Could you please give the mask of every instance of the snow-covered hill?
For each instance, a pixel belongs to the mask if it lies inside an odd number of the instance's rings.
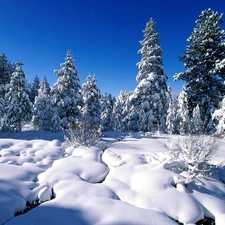
[[[220,165],[212,176],[202,179],[201,187],[193,183],[186,186],[175,182],[183,176],[181,172],[171,170],[169,165],[174,162],[169,159],[167,145],[169,140],[174,151],[178,147],[176,136],[110,132],[106,132],[96,146],[88,148],[84,147],[68,147],[64,141],[63,132],[45,132],[26,129],[21,132],[17,133],[0,133],[0,225],[59,225],[63,224],[70,225],[78,224],[83,225],[135,225],[174,225],[179,223],[188,224],[194,224],[206,217],[215,218],[216,225],[225,225],[225,186],[223,182],[225,173],[225,144],[221,140],[218,157],[213,160],[214,164]]]

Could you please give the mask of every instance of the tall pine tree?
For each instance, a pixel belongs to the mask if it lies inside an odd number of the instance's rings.
[[[225,32],[220,27],[223,21],[222,16],[212,10],[212,8],[201,12],[199,18],[196,22],[196,27],[187,41],[191,44],[186,47],[186,52],[179,59],[184,62],[184,67],[188,69],[184,72],[179,73],[174,76],[175,80],[182,80],[186,82],[187,95],[190,114],[192,114],[195,107],[199,105],[201,117],[204,125],[203,130],[207,131],[211,129],[210,122],[211,124],[211,115],[216,108],[218,108],[220,102],[225,94],[225,54]]]
[[[139,71],[137,75],[136,79],[139,83],[133,94],[131,102],[132,106],[131,110],[132,112],[132,122],[134,130],[153,131],[159,130],[164,132],[166,128],[166,122],[167,110],[169,105],[170,97],[170,91],[166,83],[168,78],[164,71],[163,65],[162,50],[159,42],[160,42],[159,34],[156,31],[155,21],[151,18],[147,24],[145,30],[143,31],[144,35],[144,39],[140,41],[142,48],[138,51],[142,56],[141,60],[137,64]],[[144,128],[139,128],[134,125],[140,123],[145,124]]]
[[[81,93],[81,87],[79,83],[80,81],[79,79],[77,70],[75,66],[75,61],[71,51],[68,51],[66,55],[65,62],[60,64],[61,68],[62,69],[58,70],[53,71],[57,74],[58,78],[58,79],[51,91],[52,96],[55,107],[57,107],[58,114],[60,118],[62,127],[67,129],[67,125],[71,117],[72,118],[76,118],[80,116],[81,115],[82,97],[80,91]]]

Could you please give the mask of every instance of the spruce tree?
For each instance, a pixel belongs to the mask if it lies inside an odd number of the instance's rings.
[[[8,60],[6,55],[3,52],[0,56],[0,96],[4,101],[4,97],[6,92],[6,85],[10,83],[11,76],[15,69],[15,64],[11,64]]]
[[[33,104],[35,100],[36,95],[37,97],[38,95],[38,91],[40,87],[40,80],[37,75],[36,75],[33,82],[31,86],[30,99]]]
[[[6,55],[3,52],[0,56],[0,85],[5,85],[10,83],[11,76],[15,69],[15,64],[11,64],[8,60]]]
[[[113,117],[114,121],[113,126],[114,124],[114,130],[123,132],[125,131],[129,131],[129,124],[130,120],[129,115],[130,103],[129,98],[131,94],[131,92],[124,91],[120,91],[120,93],[114,104],[113,109]]]
[[[195,108],[194,108],[192,117],[191,122],[191,126],[190,131],[193,133],[197,134],[201,134],[202,132],[203,127],[203,123],[201,117],[200,108],[198,104]]]
[[[30,121],[32,112],[32,103],[31,103],[27,94],[28,90],[27,85],[26,78],[23,68],[22,70],[22,65],[23,65],[21,61],[18,61],[17,66],[14,73],[12,75],[10,83],[7,87],[7,92],[5,96],[7,101],[8,107],[7,105],[6,112],[6,120],[5,122],[7,127],[9,131],[21,131],[23,123],[24,124]]]
[[[142,127],[143,131],[157,131],[155,130],[165,131],[166,127],[166,122],[167,110],[169,105],[170,95],[170,91],[166,83],[168,78],[164,71],[163,65],[162,50],[159,41],[159,34],[156,32],[155,21],[151,18],[147,24],[145,30],[143,31],[144,35],[144,39],[140,41],[142,48],[138,51],[142,56],[141,60],[137,64],[139,71],[137,75],[136,79],[139,83],[132,96],[131,104],[132,104],[131,112],[132,114],[132,125],[134,130],[140,130],[135,124],[139,123],[146,124],[145,128]],[[140,114],[139,109],[143,112]]]
[[[82,109],[83,117],[85,120],[89,121],[89,126],[91,127],[94,125],[99,127],[100,130],[101,114],[100,96],[101,97],[100,91],[97,87],[96,81],[96,77],[94,75],[93,79],[89,74],[86,79],[86,81],[82,86],[81,91],[84,103],[84,105]]]
[[[178,104],[177,99],[171,99],[170,102],[169,107],[167,113],[166,127],[167,133],[171,134],[175,134],[178,133],[178,125],[177,110],[177,106]]]
[[[58,78],[58,79],[51,91],[51,93],[53,100],[54,106],[57,107],[58,114],[60,118],[62,127],[66,128],[68,123],[71,118],[76,118],[80,116],[81,114],[82,99],[80,91],[81,91],[81,87],[79,83],[80,81],[79,79],[77,70],[75,66],[75,61],[71,51],[68,51],[66,55],[65,62],[61,64],[60,63],[61,69],[59,70],[54,70],[55,74],[57,74]]]
[[[213,120],[215,124],[216,130],[216,134],[221,135],[223,135],[225,132],[225,97],[224,97],[220,104],[220,105],[219,109],[215,110],[212,116]]]
[[[182,80],[186,82],[188,105],[190,114],[192,114],[195,107],[199,105],[201,117],[204,125],[203,130],[209,130],[211,126],[211,113],[218,107],[220,102],[225,94],[225,54],[225,32],[220,27],[223,21],[222,14],[220,15],[211,9],[201,11],[199,18],[196,22],[196,27],[191,35],[187,40],[190,44],[186,47],[186,51],[179,59],[184,62],[184,67],[188,69],[184,72],[179,73],[174,76],[174,80]]]
[[[5,106],[4,102],[5,104],[5,101],[4,100],[0,95],[0,129],[1,131],[4,123]]]
[[[116,100],[115,99],[111,94],[107,93],[106,92],[104,96],[102,95],[100,100],[101,106],[101,123],[102,131],[111,131],[113,130],[113,126],[114,120],[112,116],[113,112],[113,106]]]
[[[33,109],[33,116],[32,121],[35,128],[39,130],[47,130],[56,131],[60,129],[60,120],[58,116],[56,109],[57,108],[53,106],[52,99],[50,95],[50,89],[46,77],[40,82],[40,88],[38,91],[38,96],[36,96]]]
[[[160,75],[164,75],[163,61],[162,54],[162,50],[159,42],[160,40],[159,33],[156,32],[156,22],[151,18],[149,22],[147,22],[145,29],[143,32],[144,36],[144,38],[140,43],[143,47],[137,52],[142,55],[141,61],[137,63],[137,65],[139,69],[136,79],[139,82],[144,79],[148,77],[150,73],[154,72],[156,74]]]
[[[187,93],[186,87],[183,87],[182,91],[181,92],[178,97],[177,114],[177,116],[178,130],[181,135],[188,134],[190,131],[190,116],[188,108],[188,104]]]

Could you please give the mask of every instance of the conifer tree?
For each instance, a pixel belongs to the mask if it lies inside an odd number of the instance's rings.
[[[33,104],[35,100],[36,95],[37,97],[38,95],[38,91],[40,87],[40,80],[37,75],[36,75],[32,84],[31,87],[30,99]]]
[[[142,55],[141,61],[137,63],[137,65],[139,69],[136,79],[139,82],[144,79],[148,77],[149,74],[153,72],[154,73],[158,75],[164,75],[163,61],[162,54],[162,50],[159,42],[160,40],[159,33],[156,32],[156,22],[151,18],[149,22],[147,22],[145,29],[143,32],[144,34],[144,38],[140,43],[143,47],[137,52]]]
[[[11,76],[15,69],[15,64],[11,64],[7,59],[7,57],[3,52],[0,56],[0,85],[5,85],[10,83]]]
[[[188,103],[186,87],[183,87],[182,91],[181,92],[178,97],[177,114],[178,128],[179,132],[181,135],[188,134],[190,131],[190,117],[188,107]]]
[[[91,75],[88,75],[86,81],[82,86],[81,91],[84,103],[82,110],[84,120],[90,121],[89,122],[89,126],[91,127],[94,125],[99,127],[100,130],[101,114],[100,96],[101,97],[100,91],[97,87],[96,81],[96,77],[94,76],[92,79]]]
[[[177,114],[177,107],[178,103],[176,99],[171,99],[167,113],[166,127],[167,127],[166,129],[169,134],[174,134],[178,133],[178,132],[177,128],[178,129],[177,125],[178,121]]]
[[[188,105],[190,114],[192,114],[195,107],[199,105],[201,117],[203,124],[203,130],[209,130],[211,126],[211,113],[218,107],[220,102],[225,94],[225,54],[225,32],[220,27],[223,21],[222,14],[220,15],[211,9],[201,11],[199,18],[196,22],[196,27],[191,35],[187,40],[190,44],[186,48],[186,52],[179,59],[184,62],[184,67],[188,69],[184,72],[179,73],[174,76],[175,80],[182,80],[186,82]]]
[[[220,105],[219,109],[215,110],[215,111],[212,116],[213,119],[216,127],[216,134],[223,135],[225,132],[225,97],[224,97],[220,104]]]
[[[35,128],[39,130],[48,130],[55,131],[60,130],[60,120],[58,116],[57,108],[53,106],[52,99],[50,95],[50,89],[46,77],[40,82],[40,88],[38,91],[38,96],[36,96],[33,109],[33,116],[32,121]]]
[[[124,91],[120,91],[120,93],[114,104],[113,109],[113,117],[114,121],[113,126],[114,124],[114,130],[123,132],[125,131],[129,131],[129,119],[130,121],[129,114],[129,97],[131,94],[131,92]]]
[[[81,115],[82,99],[80,91],[81,91],[81,87],[79,83],[79,79],[77,70],[74,64],[75,61],[71,51],[68,51],[66,55],[65,62],[61,64],[60,63],[61,68],[62,69],[53,71],[57,74],[58,78],[58,79],[51,91],[51,93],[53,101],[55,107],[57,107],[58,114],[60,118],[62,127],[66,128],[70,118],[76,118],[80,116]]]
[[[155,130],[165,131],[166,127],[166,122],[167,110],[169,105],[170,95],[170,91],[166,83],[168,78],[164,72],[162,54],[162,50],[159,41],[159,34],[156,32],[155,21],[151,18],[147,24],[145,30],[143,31],[144,35],[144,39],[140,41],[142,48],[138,51],[142,56],[141,60],[137,64],[139,71],[137,75],[136,79],[139,83],[132,96],[131,104],[132,124],[134,130],[139,130],[139,128],[134,126],[139,122],[146,125],[143,131],[157,131]],[[140,114],[139,110],[142,110],[142,115],[140,118]]]
[[[1,131],[4,123],[5,106],[4,102],[5,104],[5,102],[3,98],[3,97],[0,96],[0,129]]]
[[[32,103],[31,103],[27,94],[28,90],[27,86],[26,77],[24,72],[22,68],[22,62],[18,60],[17,66],[14,73],[12,75],[10,83],[7,87],[7,92],[5,96],[7,100],[8,105],[6,109],[6,120],[5,122],[7,127],[9,131],[21,131],[22,127],[22,125],[29,121],[30,121],[32,112]]]
[[[8,60],[6,55],[3,52],[0,56],[0,96],[4,101],[4,97],[6,92],[6,85],[10,83],[11,76],[15,69],[15,64],[11,64]],[[5,105],[4,107],[7,107],[4,102],[3,104]]]
[[[102,131],[112,131],[113,129],[113,124],[114,120],[112,116],[113,112],[113,106],[115,101],[116,101],[114,97],[111,94],[107,93],[106,92],[104,96],[101,96],[100,102],[101,104],[101,123]]]
[[[202,132],[203,127],[203,123],[201,118],[200,109],[199,105],[198,105],[194,108],[192,117],[191,122],[191,129],[190,127],[191,132],[197,134],[201,134]]]

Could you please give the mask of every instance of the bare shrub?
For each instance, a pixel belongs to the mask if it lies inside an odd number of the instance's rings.
[[[70,119],[67,131],[69,135],[69,137],[65,137],[66,142],[71,146],[79,145],[86,146],[90,146],[94,144],[98,141],[101,134],[100,125],[100,123],[94,123],[91,121],[83,117],[80,119]]]
[[[191,136],[184,137],[178,140],[179,151],[174,151],[170,149],[170,147],[167,142],[168,151],[171,159],[176,160],[180,160],[184,163],[178,164],[181,165],[177,170],[187,171],[184,178],[179,179],[177,183],[181,183],[188,184],[194,182],[199,184],[199,178],[204,177],[211,175],[212,169],[216,167],[209,162],[217,155],[217,151],[219,146],[219,139],[215,137],[211,136],[201,135]]]

